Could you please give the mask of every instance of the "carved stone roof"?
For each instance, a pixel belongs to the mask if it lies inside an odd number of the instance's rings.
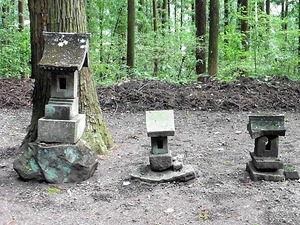
[[[80,71],[83,66],[88,66],[88,59],[89,41],[90,34],[86,33],[71,33],[49,32],[43,32],[45,43],[44,51],[42,58],[38,64],[39,67],[48,70],[69,70],[73,71],[77,70]]]

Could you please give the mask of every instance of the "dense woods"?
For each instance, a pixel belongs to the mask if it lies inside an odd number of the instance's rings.
[[[262,77],[269,76],[286,76],[293,79],[299,79],[300,34],[299,36],[300,20],[299,0],[165,0],[122,0],[118,1],[96,0],[87,0],[86,5],[88,26],[87,30],[92,34],[91,43],[91,59],[94,77],[98,84],[107,85],[131,78],[138,79],[163,79],[178,83],[195,82],[203,77],[212,76],[224,81],[234,80],[240,76]],[[30,62],[39,56],[30,52],[30,30],[29,21],[42,23],[46,12],[40,12],[39,19],[33,21],[29,16],[28,1],[0,0],[0,36],[0,77],[35,77],[35,68],[30,66]]]

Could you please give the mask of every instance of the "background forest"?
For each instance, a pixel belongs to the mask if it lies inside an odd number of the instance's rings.
[[[90,45],[92,66],[95,79],[99,85],[108,85],[128,79],[162,79],[177,83],[183,83],[194,82],[208,76],[213,76],[222,81],[232,81],[241,76],[257,77],[284,76],[299,81],[300,51],[300,0],[294,0],[183,0],[121,0],[117,1],[101,0],[87,0],[88,28],[92,35]],[[30,77],[30,44],[29,15],[26,1],[6,0],[0,0],[1,13],[0,22],[0,77]]]

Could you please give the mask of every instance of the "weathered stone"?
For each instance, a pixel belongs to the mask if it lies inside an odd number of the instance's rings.
[[[270,170],[283,169],[283,164],[279,158],[275,157],[259,157],[255,156],[255,154],[251,152],[250,154],[252,159],[252,161],[256,169],[261,170]]]
[[[174,114],[173,110],[162,110],[158,111],[146,111],[146,119],[147,135],[150,137],[159,137],[170,136],[174,136],[175,132],[174,118]]]
[[[151,153],[154,154],[164,154],[168,153],[168,138],[166,137],[151,137]]]
[[[270,136],[262,136],[255,139],[255,143],[254,154],[259,157],[278,157],[278,150],[279,140],[278,136],[272,136],[268,135]]]
[[[45,114],[44,118],[47,119],[48,119],[69,120],[75,117],[78,113],[78,97],[77,97],[73,99],[66,99],[50,98],[50,99],[47,105],[46,103],[45,110]]]
[[[176,181],[185,182],[190,180],[196,178],[197,174],[197,172],[192,165],[184,165],[182,169],[178,171],[175,171],[171,169],[166,170],[161,172],[157,172],[153,171],[152,170],[149,165],[147,166],[143,165],[139,167],[131,174],[131,178],[135,179],[139,179],[146,182],[169,182]]]
[[[169,152],[165,154],[161,154],[153,155],[155,154],[150,154],[149,158],[150,164],[150,168],[154,171],[163,171],[169,169],[171,166],[172,168],[172,159],[171,152]]]
[[[46,70],[59,70],[80,71],[83,66],[88,66],[88,58],[87,56],[89,48],[89,40],[90,34],[86,33],[73,33],[51,32],[43,32],[45,42],[44,51],[42,58],[38,64],[39,67]]]
[[[78,88],[78,71],[61,71],[57,72],[52,72],[51,75],[51,97],[55,98],[68,99],[76,98],[77,96]]]
[[[182,169],[183,167],[183,165],[184,155],[178,155],[175,157],[173,157],[173,161],[172,166],[173,166],[173,170],[177,171]]]
[[[76,144],[62,144],[58,145],[48,144],[42,144],[32,143],[19,159],[15,160],[13,167],[23,180],[33,180],[46,181],[52,183],[60,183],[79,182],[87,179],[92,176],[96,169],[98,164],[96,156],[83,141],[81,141]]]
[[[42,142],[51,143],[69,143],[73,144],[77,142],[81,137],[84,131],[85,127],[85,114],[79,114],[70,120],[64,120],[48,119],[42,118],[38,120],[38,140]]]
[[[253,164],[252,161],[251,161],[246,164],[246,171],[248,171],[251,178],[251,180],[256,181],[264,180],[267,181],[282,181],[285,179],[283,171],[283,169],[279,169],[274,171],[258,171]]]
[[[290,164],[286,164],[284,167],[284,174],[286,179],[293,180],[297,180],[299,179],[299,175],[294,166]]]
[[[285,136],[286,131],[284,127],[284,116],[249,116],[249,122],[247,126],[247,128],[250,134],[253,139],[263,136],[269,136],[267,135],[276,136]]]

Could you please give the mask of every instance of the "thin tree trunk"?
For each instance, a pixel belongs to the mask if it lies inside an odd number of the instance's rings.
[[[269,15],[270,15],[270,0],[266,0],[266,14]]]
[[[134,0],[128,0],[128,18],[127,37],[127,67],[130,69],[134,67],[134,50],[135,32],[135,5]]]
[[[167,14],[167,5],[168,7],[167,2],[167,0],[163,0],[162,11],[162,27],[163,33],[166,27],[167,19],[168,12]]]
[[[243,35],[242,44],[244,48],[245,51],[248,51],[249,49],[249,36],[248,32],[249,32],[248,18],[248,0],[239,0],[239,7],[241,14],[242,17],[241,22],[241,32]]]
[[[196,47],[196,74],[200,75],[206,72],[206,49],[205,45],[206,41],[205,37],[206,33],[206,0],[196,0],[195,3],[195,15],[196,35],[196,40],[197,44]],[[200,80],[201,79],[199,75],[198,80]]]
[[[218,72],[218,46],[219,26],[219,0],[210,0],[209,9],[209,43],[208,64],[208,74],[211,76],[215,76]]]
[[[224,0],[224,33],[226,33],[226,29],[229,24],[229,11],[230,5],[229,0]]]
[[[24,29],[24,4],[23,0],[19,0],[18,3],[18,16],[19,26],[19,30],[21,33]]]
[[[298,73],[300,73],[300,34],[298,37]],[[300,0],[299,0],[298,7],[298,26],[300,32]]]
[[[157,30],[157,7],[156,0],[153,0],[153,23],[154,39],[155,46],[156,48]],[[154,72],[153,70],[154,76],[158,76],[158,62],[157,51],[154,51]]]

